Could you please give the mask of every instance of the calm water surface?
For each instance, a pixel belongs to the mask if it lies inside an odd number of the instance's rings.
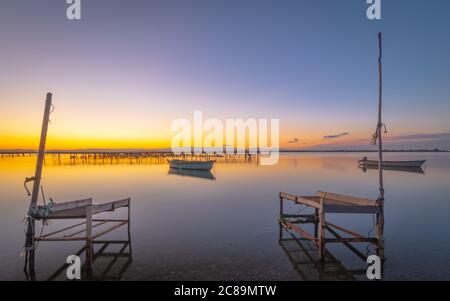
[[[47,156],[43,174],[43,184],[46,197],[58,202],[92,197],[95,204],[131,196],[131,230],[132,262],[127,266],[127,256],[114,258],[121,246],[111,246],[109,251],[110,258],[99,258],[94,265],[94,274],[120,275],[123,280],[277,280],[333,279],[333,275],[321,274],[314,265],[307,262],[294,264],[285,250],[295,258],[304,256],[298,246],[289,243],[284,250],[278,243],[278,217],[279,207],[278,192],[283,191],[295,194],[310,195],[322,190],[371,198],[377,198],[377,170],[362,171],[354,163],[363,156],[372,157],[376,154],[344,153],[290,153],[281,155],[280,162],[275,166],[260,166],[253,160],[238,158],[218,162],[211,173],[215,179],[172,174],[165,161],[144,160],[140,162],[125,160],[70,164],[69,158],[62,158],[60,162],[55,158]],[[393,171],[385,171],[386,202],[385,207],[385,248],[387,259],[385,266],[385,279],[402,280],[450,280],[450,155],[446,153],[385,154],[386,159],[427,160],[424,174]],[[23,186],[24,178],[34,175],[35,157],[0,158],[0,280],[25,280],[22,257],[25,227],[21,222],[30,203]],[[37,280],[46,280],[64,263],[68,255],[76,253],[82,246],[81,242],[43,242],[38,245],[36,261]],[[372,217],[340,214],[326,218],[366,235],[373,226]],[[341,245],[336,244],[328,248],[346,269],[362,269],[367,265]],[[104,238],[123,239],[127,237],[125,228],[113,232]],[[60,226],[62,222],[52,221],[43,232]],[[359,249],[365,253],[366,245],[360,244]],[[115,266],[107,268],[112,259]],[[41,226],[40,221],[36,226],[39,233]],[[125,210],[117,215],[127,215]]]

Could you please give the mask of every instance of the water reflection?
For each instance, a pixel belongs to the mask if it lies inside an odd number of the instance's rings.
[[[381,169],[391,171],[407,172],[412,173],[425,174],[425,172],[422,167],[391,167],[385,166]],[[376,166],[359,166],[359,167],[362,171],[366,172],[369,170],[378,170],[378,167]]]
[[[122,241],[116,240],[94,241],[93,268],[87,268],[85,262],[81,268],[82,273],[81,278],[83,280],[98,280],[102,281],[111,280],[120,280],[127,271],[133,260],[132,253],[131,239],[129,235],[128,240]],[[48,281],[59,280],[65,279],[66,275],[66,271],[70,264],[64,264],[54,271],[49,277],[44,280]],[[38,280],[34,271],[30,272],[31,273],[25,272],[26,280],[31,281]],[[73,254],[81,257],[86,251],[86,247],[84,246]]]
[[[314,244],[307,240],[296,237],[291,233],[288,233],[292,235],[292,238],[280,238],[279,244],[294,268],[297,272],[302,280],[306,281],[327,280],[358,280],[357,276],[363,275],[366,273],[366,269],[356,270],[352,270],[348,269],[329,252],[327,261],[322,266],[319,262],[317,249]]]
[[[213,171],[216,181],[169,175],[167,161],[141,160],[141,164],[128,164],[128,159],[121,159],[112,164],[81,163],[81,158],[70,166],[70,158],[61,157],[61,166],[56,157],[47,156],[43,176],[44,194],[57,202],[84,197],[92,197],[100,202],[131,196],[133,200],[132,222],[133,244],[133,263],[124,273],[123,278],[140,280],[173,279],[224,280],[228,279],[251,280],[294,280],[299,278],[284,250],[278,245],[278,224],[274,221],[278,214],[278,193],[283,190],[296,194],[314,194],[318,188],[339,193],[371,197],[377,197],[377,171],[362,172],[355,163],[363,156],[359,153],[281,153],[279,164],[272,166],[260,166],[253,157],[250,161],[243,156],[234,158],[218,158]],[[386,153],[386,160],[410,160],[427,159],[426,174],[390,171],[385,173],[387,195],[385,204],[387,259],[384,280],[439,280],[450,279],[450,265],[446,254],[450,253],[450,201],[450,157],[448,153]],[[0,280],[23,280],[23,258],[18,256],[23,250],[23,224],[19,223],[29,203],[23,185],[23,179],[34,171],[36,156],[5,157],[0,159],[0,233],[2,240],[0,267]],[[68,254],[73,254],[81,245],[44,243],[40,244],[37,257],[37,270],[39,279],[47,279],[64,261]],[[344,225],[358,233],[366,234],[372,224],[371,216],[331,214],[326,220],[337,225]],[[329,244],[329,249],[348,271],[362,266],[361,260],[337,244]],[[268,231],[252,240],[248,240],[258,231],[255,227]],[[287,247],[300,248],[295,241],[287,241]],[[94,265],[94,270],[101,274],[99,258]],[[224,247],[224,240],[234,244]],[[331,269],[331,262],[325,266]]]
[[[189,177],[200,178],[214,181],[216,179],[210,170],[189,170],[179,169],[169,168],[168,175],[175,175],[185,177]]]

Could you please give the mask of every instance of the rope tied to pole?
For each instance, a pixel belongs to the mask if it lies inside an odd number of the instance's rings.
[[[384,127],[384,134],[386,134],[388,133],[387,128],[385,123],[381,123],[377,124],[377,127],[375,132],[372,136],[371,145],[377,145],[377,141],[381,134],[381,131]]]
[[[28,211],[28,217],[30,217],[36,220],[46,219],[49,215],[49,214],[53,212],[54,202],[51,197],[48,203],[43,206],[39,206],[36,204],[31,205]]]
[[[24,187],[27,192],[27,196],[31,196],[31,194],[27,186],[27,183],[30,182],[35,181],[36,179],[36,177],[26,177],[24,181]]]
[[[44,206],[38,206],[35,204],[30,207],[27,213],[26,222],[27,226],[31,227],[32,233],[35,233],[35,220],[42,220],[42,225],[41,230],[39,236],[39,240],[43,234],[44,228],[47,223],[47,218],[49,214],[53,212],[53,208],[55,203],[52,198],[49,198],[49,202],[46,204],[44,199]],[[39,241],[36,243],[34,243],[34,238],[28,235],[27,235],[24,248],[26,252],[37,249]],[[28,255],[26,258],[26,264],[28,259]]]

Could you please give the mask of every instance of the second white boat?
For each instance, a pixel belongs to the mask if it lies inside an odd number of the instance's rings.
[[[382,166],[385,167],[390,167],[409,168],[421,168],[422,166],[425,162],[425,160],[420,160],[416,161],[382,161]],[[359,166],[369,166],[378,167],[379,163],[379,161],[375,160],[368,160],[367,157],[362,158],[364,159],[358,161]]]

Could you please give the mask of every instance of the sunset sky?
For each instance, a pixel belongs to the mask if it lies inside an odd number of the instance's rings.
[[[0,0],[0,149],[37,148],[46,92],[53,92],[54,109],[48,134],[48,149],[109,148],[167,148],[174,134],[169,128],[175,118],[192,118],[194,110],[202,110],[205,118],[280,118],[280,143],[283,148],[305,149],[366,148],[376,124],[377,102],[377,32],[382,30],[384,41],[384,119],[389,132],[386,137],[387,147],[404,148],[450,148],[450,0],[382,1],[382,21],[369,21],[366,16],[367,1],[303,0],[289,1],[241,0],[166,0],[130,1],[98,0],[82,1],[82,21],[69,21],[66,17],[65,0]]]

